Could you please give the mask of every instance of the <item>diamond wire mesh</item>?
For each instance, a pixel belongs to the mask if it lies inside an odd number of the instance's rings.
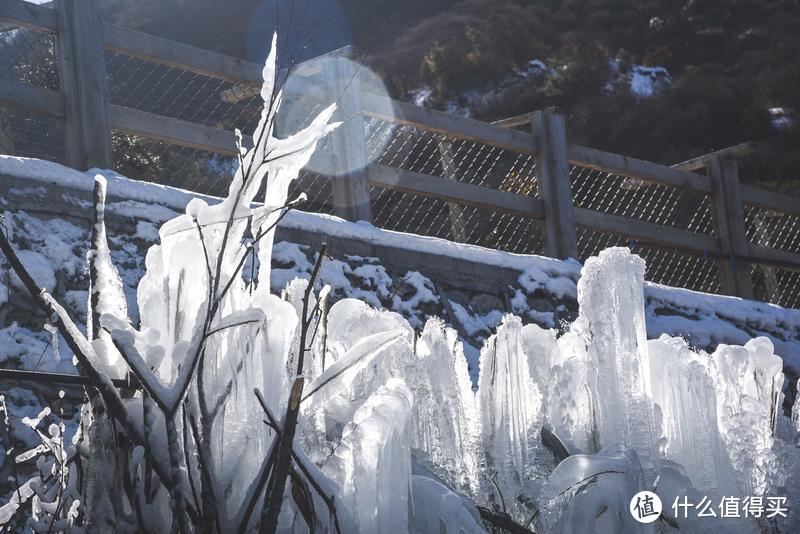
[[[44,159],[64,164],[66,160],[66,151],[64,127],[63,121],[46,116],[9,109],[0,107],[0,154],[11,155]]]
[[[408,125],[398,124],[375,118],[365,120],[366,154],[367,160],[378,164],[445,179],[533,197],[538,196],[535,157],[530,154],[518,153],[494,146],[432,132]],[[383,228],[432,236],[514,252],[539,254],[543,253],[543,233],[540,223],[526,218],[422,196],[373,186],[371,192],[374,224]]]
[[[711,199],[705,193],[661,184],[656,184],[583,167],[572,165],[570,169],[571,186],[574,206],[659,225],[714,236],[716,231],[712,216]],[[595,230],[589,227],[580,226],[576,229],[579,258],[582,262],[609,246],[628,246],[647,262],[646,279],[657,283],[712,293],[720,293],[718,266],[709,257],[687,254],[677,250],[641,244],[625,236]]]
[[[60,85],[57,56],[58,56],[56,34],[36,31],[8,23],[0,22],[0,80],[13,82],[45,89],[58,90]],[[62,163],[65,161],[65,142],[63,121],[46,116],[4,108],[0,108],[0,153],[5,154],[46,159]]]
[[[56,90],[60,88],[60,83],[57,58],[57,40],[55,34],[51,33],[35,31],[8,23],[0,22],[0,79],[22,83],[41,88]]]
[[[116,52],[106,52],[110,103],[159,115],[226,130],[240,129],[246,134],[253,134],[257,126],[263,104],[257,89],[247,86],[144,60]],[[113,132],[114,161],[118,171],[132,178],[160,183],[216,196],[225,194],[238,164],[235,157],[223,155],[119,132]],[[329,180],[311,171],[303,171],[290,188],[292,198],[302,191],[306,193],[309,200],[301,209],[328,213],[332,212],[332,194]],[[306,126],[323,106],[300,98],[284,97],[274,133],[280,138]]]
[[[583,167],[572,165],[570,171],[574,206],[670,227],[708,235],[717,235],[713,221],[711,200],[708,195],[698,191],[643,181]]]
[[[718,267],[711,257],[691,255],[677,250],[641,244],[622,235],[599,231],[585,226],[578,226],[576,230],[579,254],[582,261],[598,254],[607,247],[627,246],[631,251],[644,259],[646,263],[645,279],[652,282],[704,292],[717,294],[721,292]]]
[[[794,253],[800,253],[800,216],[774,210],[770,210],[751,204],[745,204],[744,209],[746,234],[749,243]],[[785,307],[800,308],[800,272],[762,264],[753,264],[751,272],[757,297]]]

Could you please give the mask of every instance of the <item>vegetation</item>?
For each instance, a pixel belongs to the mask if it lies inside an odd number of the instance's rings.
[[[689,0],[678,3],[665,0],[630,1],[616,0],[470,0],[404,4],[405,10],[392,9],[390,0],[374,0],[351,12],[359,45],[367,46],[382,14],[390,18],[368,61],[386,80],[391,91],[401,97],[424,85],[433,90],[428,105],[441,108],[454,101],[479,118],[493,120],[555,105],[567,113],[571,139],[585,144],[669,164],[747,140],[757,142],[759,150],[744,163],[743,179],[769,183],[799,193],[797,168],[800,163],[800,132],[796,117],[780,128],[772,124],[771,108],[784,108],[790,117],[800,106],[800,3],[794,0]],[[652,97],[638,97],[624,84],[605,87],[614,74],[608,60],[618,60],[622,70],[637,65],[666,67],[673,82]],[[507,80],[534,58],[542,61],[552,70],[508,84]],[[480,99],[463,97],[475,91],[490,95]]]

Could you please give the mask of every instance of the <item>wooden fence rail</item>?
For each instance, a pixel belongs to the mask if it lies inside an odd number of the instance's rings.
[[[668,166],[582,146],[568,141],[563,117],[554,110],[541,111],[491,124],[420,107],[351,86],[343,99],[354,117],[331,144],[335,149],[319,158],[331,158],[339,176],[332,179],[334,212],[348,219],[371,220],[370,189],[392,190],[442,200],[449,206],[454,240],[466,239],[460,206],[480,208],[539,221],[544,225],[546,255],[563,258],[579,256],[575,227],[585,227],[655,246],[713,258],[719,267],[721,287],[724,293],[753,298],[750,265],[761,263],[785,270],[800,271],[800,250],[785,250],[748,242],[745,225],[745,205],[800,217],[800,200],[740,183],[734,155],[753,147],[737,146],[672,166]],[[261,82],[261,65],[99,21],[96,0],[58,0],[56,10],[18,0],[4,0],[0,5],[0,21],[31,30],[56,33],[59,45],[60,91],[39,88],[17,82],[0,80],[0,107],[46,115],[65,122],[68,164],[81,170],[93,166],[112,167],[111,130],[119,131],[172,144],[230,156],[236,153],[232,131],[109,103],[104,50],[240,85],[252,94]],[[574,205],[570,166],[708,195],[712,202],[715,236]],[[451,140],[463,140],[536,157],[536,178],[541,198],[458,181]],[[441,138],[438,149],[444,174],[438,177],[367,161],[362,118],[408,126]],[[318,78],[300,79],[299,89],[307,98],[324,100]],[[338,72],[327,77],[323,82],[342,87],[346,73]],[[512,128],[531,123],[531,134]]]

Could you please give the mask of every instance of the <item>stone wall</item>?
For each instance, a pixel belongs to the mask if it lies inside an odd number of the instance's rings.
[[[273,259],[272,289],[278,293],[294,276],[308,276],[321,243],[327,243],[329,259],[325,261],[321,279],[332,286],[334,298],[355,297],[402,314],[418,329],[429,315],[442,316],[472,348],[466,351],[474,374],[478,348],[507,312],[544,327],[562,329],[577,315],[577,284],[581,266],[576,262],[506,253],[430,238],[380,230],[363,223],[351,223],[326,215],[292,212],[278,229]],[[4,225],[15,244],[44,280],[80,322],[85,321],[86,289],[85,259],[91,210],[92,173],[82,173],[47,162],[6,157],[0,163],[0,208],[5,212]],[[742,344],[755,335],[768,335],[787,364],[787,372],[796,377],[800,361],[800,311],[782,309],[773,305],[649,284],[646,288],[648,336],[680,335],[699,348],[710,350],[720,343]],[[132,181],[104,170],[109,182],[107,217],[112,255],[122,276],[132,311],[136,314],[135,287],[143,272],[145,250],[158,240],[157,226],[180,212],[193,194],[184,191]],[[10,356],[9,339],[17,337],[20,354],[26,337],[38,340],[37,348],[46,343],[48,334],[41,329],[45,318],[37,315],[0,261],[0,336],[7,336],[0,356],[24,366],[33,356]],[[2,287],[10,288],[4,300]],[[64,367],[64,358],[55,368]]]

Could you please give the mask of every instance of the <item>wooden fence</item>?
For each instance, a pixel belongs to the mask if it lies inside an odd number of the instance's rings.
[[[648,260],[648,278],[661,283],[770,301],[789,307],[800,307],[800,200],[740,183],[734,149],[722,150],[671,167],[577,145],[568,140],[564,118],[554,109],[490,124],[393,100],[351,85],[339,106],[354,112],[327,147],[327,157],[340,160],[341,147],[357,147],[352,161],[338,161],[327,179],[333,213],[351,220],[365,220],[386,227],[523,252],[583,260],[607,245],[628,245]],[[252,96],[261,83],[261,65],[101,22],[95,0],[60,0],[54,9],[16,0],[4,0],[0,7],[0,20],[5,26],[56,35],[61,90],[38,87],[15,80],[0,79],[0,107],[48,117],[64,124],[66,163],[76,168],[113,167],[112,131],[173,145],[228,156],[234,154],[234,136],[230,129],[111,103],[105,57],[111,53],[225,82]],[[383,128],[390,140],[371,155],[368,134]],[[309,77],[304,96],[314,100],[320,78]],[[325,83],[343,84],[342,74],[325,78]],[[405,214],[387,219],[399,205],[405,206]],[[428,210],[415,215],[412,208],[416,203]],[[529,123],[530,132],[513,129]],[[515,246],[503,238],[513,233]]]

